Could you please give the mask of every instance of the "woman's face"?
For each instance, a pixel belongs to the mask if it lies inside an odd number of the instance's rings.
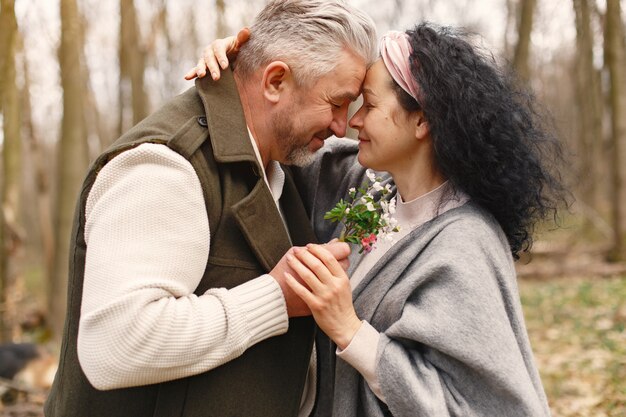
[[[404,165],[413,163],[417,154],[419,142],[416,138],[416,127],[415,116],[405,111],[400,105],[392,88],[392,79],[383,62],[380,58],[367,72],[363,86],[363,105],[349,121],[351,127],[358,130],[359,148],[358,161],[364,166],[375,170],[392,172]]]

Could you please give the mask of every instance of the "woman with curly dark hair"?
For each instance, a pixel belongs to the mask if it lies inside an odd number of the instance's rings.
[[[555,216],[566,195],[556,168],[562,159],[559,141],[543,127],[532,96],[519,87],[510,75],[498,68],[492,57],[471,44],[463,34],[450,29],[423,23],[406,32],[390,32],[381,40],[381,59],[369,68],[363,86],[363,105],[349,122],[359,132],[358,141],[330,138],[311,166],[296,171],[318,236],[322,242],[340,235],[339,227],[324,220],[324,214],[341,198],[347,198],[349,188],[362,183],[368,168],[387,173],[385,183],[391,186],[396,203],[395,218],[401,228],[393,242],[379,241],[375,249],[361,256],[353,252],[351,269],[346,273],[321,245],[295,249],[289,264],[306,285],[291,277],[287,283],[309,306],[318,325],[336,345],[336,351],[327,349],[318,338],[319,396],[334,386],[333,401],[317,405],[317,415],[350,416],[546,416],[550,413],[526,331],[517,287],[514,260],[532,245],[533,228],[539,221]]]

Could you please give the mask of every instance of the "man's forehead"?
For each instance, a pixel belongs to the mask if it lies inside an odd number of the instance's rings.
[[[336,86],[335,92],[335,96],[343,100],[348,100],[353,101],[357,99],[361,92],[361,89],[363,85],[364,77],[361,77],[358,73],[354,73],[349,77],[345,78],[341,80],[336,80],[335,84]]]
[[[324,77],[326,81],[326,85],[331,96],[337,99],[354,101],[358,98],[367,70],[364,60],[357,57],[353,54],[344,51],[336,67],[328,74]]]
[[[358,97],[360,94],[360,89],[358,89],[354,91],[350,90],[351,91],[344,91],[337,94],[336,98],[341,100],[342,101],[346,100],[351,101],[355,101]]]

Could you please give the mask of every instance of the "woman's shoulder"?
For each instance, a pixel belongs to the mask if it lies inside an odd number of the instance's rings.
[[[506,253],[507,258],[510,254],[510,247],[504,233],[496,219],[487,210],[470,200],[462,206],[449,210],[431,221],[428,227],[432,229],[432,243],[434,247],[444,246],[448,249],[443,252],[455,257],[460,253],[467,256],[475,256],[482,254]]]
[[[435,218],[432,222],[434,226],[440,228],[442,233],[452,233],[472,231],[480,231],[491,234],[498,234],[501,230],[500,226],[494,216],[482,207],[470,199],[464,204],[453,209],[449,210]],[[468,239],[472,238],[473,234],[469,233],[463,233]]]

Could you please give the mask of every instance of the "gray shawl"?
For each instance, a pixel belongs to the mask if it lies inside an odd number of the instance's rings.
[[[517,286],[515,269],[506,237],[493,217],[470,201],[463,206],[444,213],[416,229],[392,247],[367,274],[353,293],[354,306],[359,317],[371,323],[382,335],[377,350],[377,373],[386,404],[378,400],[358,371],[340,359],[336,359],[335,370],[320,374],[321,386],[334,383],[333,416],[549,416],[550,412],[536,367],[525,327]],[[337,236],[340,229],[322,218],[323,214],[341,198],[345,198],[349,187],[360,184],[365,170],[355,161],[356,145],[352,140],[329,139],[313,165],[299,171],[301,190],[320,241]],[[334,368],[321,364],[322,371]],[[321,359],[332,362],[334,358]]]

